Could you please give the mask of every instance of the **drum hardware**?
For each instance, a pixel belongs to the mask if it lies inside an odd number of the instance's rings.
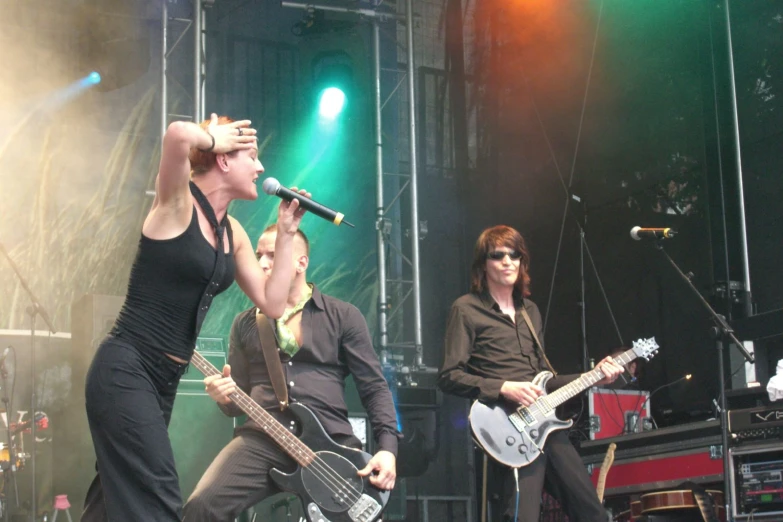
[[[7,482],[6,477],[10,474],[14,492],[14,505],[18,510],[19,502],[18,487],[16,477],[16,472],[23,463],[18,461],[15,454],[15,443],[11,420],[12,413],[11,404],[11,400],[8,394],[8,372],[5,363],[5,354],[0,367],[0,379],[2,379],[2,401],[5,409],[6,415],[5,423],[7,436],[7,446],[4,445],[3,452],[0,456],[0,467],[2,467],[2,508],[3,519],[7,522],[10,520],[10,508],[8,491],[6,486]],[[4,457],[7,465],[2,466]],[[14,360],[16,360],[16,353],[14,349]]]

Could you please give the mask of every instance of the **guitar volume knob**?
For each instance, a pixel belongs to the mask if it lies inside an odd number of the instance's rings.
[[[538,435],[539,433],[537,429],[532,429],[531,428],[530,433],[531,438],[538,438]]]
[[[528,449],[526,445],[524,444],[520,444],[518,448],[519,453],[522,454],[526,454],[528,451]]]
[[[515,442],[515,438],[511,436],[508,436],[506,439],[506,443],[508,446],[512,446]]]

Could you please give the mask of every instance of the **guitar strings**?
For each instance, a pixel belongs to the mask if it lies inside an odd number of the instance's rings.
[[[273,430],[284,433],[292,442],[292,446],[299,445],[300,459],[302,453],[309,458],[308,452],[312,454],[310,464],[306,465],[300,462],[303,467],[310,470],[314,476],[318,479],[333,493],[338,494],[342,492],[351,493],[354,497],[348,497],[350,502],[355,503],[361,498],[361,491],[354,488],[352,483],[343,478],[316,453],[294,436],[288,436],[286,431],[273,423],[268,423],[267,431]],[[201,354],[195,353],[192,361],[205,376],[216,375],[222,375],[217,369],[212,367],[211,363],[205,360]],[[237,405],[240,401],[247,402],[246,406],[254,406],[254,401],[242,390],[238,389],[229,396]],[[318,464],[319,468],[315,468],[314,464]],[[340,484],[342,481],[342,489]]]
[[[288,445],[292,447],[298,446],[297,451],[301,460],[300,465],[307,469],[334,494],[346,493],[346,497],[353,503],[357,502],[361,497],[361,491],[355,489],[351,483],[342,477],[319,456],[293,435],[289,436],[286,430],[277,425],[277,421],[265,423],[265,429],[272,432],[285,441],[288,440]],[[238,404],[244,401],[247,408],[255,405],[251,398],[242,390],[238,390],[229,396]],[[305,459],[310,459],[309,465]]]
[[[352,483],[345,479],[316,453],[308,447],[298,438],[292,435],[289,436],[285,428],[278,426],[276,420],[275,423],[269,423],[264,427],[269,431],[274,431],[276,435],[289,441],[289,446],[298,446],[297,452],[302,460],[300,464],[304,468],[310,470],[314,476],[318,479],[335,494],[339,494],[343,492],[354,494],[348,499],[355,504],[361,497],[361,491],[354,488]],[[231,397],[235,402],[239,403],[239,399],[247,403],[246,406],[253,406],[252,400],[243,390],[238,390],[230,395],[237,397]],[[305,459],[310,459],[309,464],[305,463]]]

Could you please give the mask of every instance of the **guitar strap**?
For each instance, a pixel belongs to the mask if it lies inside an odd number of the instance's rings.
[[[553,367],[546,356],[544,352],[543,346],[538,337],[536,333],[535,329],[529,316],[526,310],[523,302],[521,310],[521,314],[525,321],[529,329],[534,340],[534,343],[540,357],[544,362],[551,373],[552,372],[556,377],[557,373]]]
[[[256,323],[263,353],[274,391],[280,405],[280,410],[285,410],[288,406],[288,393],[281,361],[278,352],[278,344],[271,320],[257,310],[256,311]]]

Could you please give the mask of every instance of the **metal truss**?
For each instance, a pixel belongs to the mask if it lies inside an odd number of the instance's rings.
[[[404,15],[370,9],[345,7],[283,0],[282,6],[303,9],[310,12],[318,10],[355,14],[369,20],[372,25],[374,124],[376,179],[376,223],[378,290],[378,347],[383,365],[396,371],[398,383],[405,385],[413,384],[417,372],[435,371],[423,365],[420,274],[419,265],[419,245],[426,231],[418,218],[418,187],[416,121],[416,96],[413,31],[413,1],[405,0],[406,10]],[[391,99],[399,93],[404,83],[407,96],[408,123],[407,127],[409,148],[407,162],[409,168],[407,173],[387,171],[384,167],[383,154],[384,143],[383,124],[384,120],[383,111]],[[381,24],[392,20],[405,26],[407,63],[405,69],[382,69],[381,64]],[[386,98],[382,98],[382,72],[395,74],[396,84]],[[408,206],[410,226],[402,231],[403,200]],[[400,114],[393,114],[391,118],[399,118]],[[413,324],[406,327],[405,320]]]
[[[204,41],[205,25],[204,9],[212,5],[215,0],[163,0],[161,26],[161,95],[160,112],[161,138],[165,132],[171,120],[187,120],[198,122],[204,120],[205,59],[205,45]],[[190,114],[171,113],[169,98],[171,84],[189,94],[192,100]],[[172,57],[180,57],[184,60],[192,59],[192,83],[190,89],[184,85],[189,82],[181,80],[182,72],[171,68]],[[185,36],[189,37],[192,47],[185,45]],[[191,11],[189,15],[181,14],[189,7]]]

